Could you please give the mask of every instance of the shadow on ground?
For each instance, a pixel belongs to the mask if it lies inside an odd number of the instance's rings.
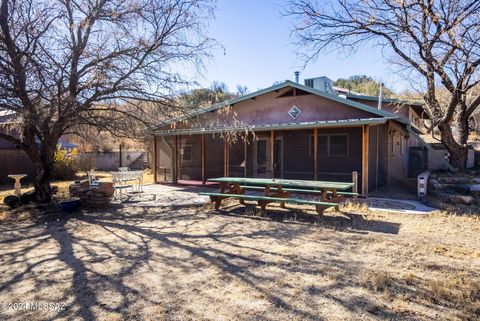
[[[382,294],[371,290],[359,275],[372,272],[372,267],[355,256],[348,257],[357,248],[361,235],[338,232],[334,230],[363,233],[398,233],[399,224],[365,219],[361,215],[317,216],[300,212],[293,214],[274,209],[269,211],[268,217],[256,217],[248,214],[251,209],[234,206],[213,214],[202,207],[162,206],[156,209],[118,205],[107,211],[85,212],[68,215],[56,213],[41,217],[35,222],[27,222],[19,226],[1,226],[1,275],[0,298],[4,301],[11,297],[17,300],[66,302],[66,311],[0,311],[0,317],[16,320],[64,319],[101,320],[202,320],[206,319],[321,320],[332,318],[352,318],[360,314],[367,319],[396,319],[399,314]],[[405,295],[425,309],[414,312],[415,318],[428,319],[431,313],[439,311],[441,305],[450,305],[443,299],[438,306],[425,303],[419,293],[428,293],[428,289],[420,285],[412,288],[399,279],[391,278],[387,286],[401,286]],[[375,242],[373,238],[364,239],[364,243]]]

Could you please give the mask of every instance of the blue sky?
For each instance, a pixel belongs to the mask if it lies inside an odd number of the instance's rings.
[[[366,74],[396,90],[401,90],[405,88],[390,70],[391,68],[381,54],[379,49],[362,50],[348,56],[342,53],[334,53],[324,56],[315,63],[309,63],[303,71],[303,62],[296,55],[297,48],[293,45],[290,36],[290,27],[293,21],[290,17],[282,17],[281,13],[283,0],[218,0],[215,20],[211,21],[209,35],[214,38],[223,45],[225,50],[214,50],[214,60],[208,63],[204,78],[198,80],[202,86],[207,86],[216,80],[225,82],[231,91],[235,91],[237,85],[245,85],[252,91],[270,86],[276,81],[282,81],[286,79],[293,79],[293,73],[296,69],[301,71],[300,77],[302,84],[304,79],[319,76],[326,76],[332,79],[342,78],[357,74]]]

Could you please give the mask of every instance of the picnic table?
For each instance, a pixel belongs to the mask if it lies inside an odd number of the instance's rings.
[[[357,196],[357,193],[349,192],[345,192],[354,186],[354,183],[344,182],[320,181],[265,178],[220,177],[207,180],[220,183],[220,188],[219,193],[201,193],[199,194],[210,196],[212,202],[215,202],[215,208],[219,209],[222,200],[228,198],[237,198],[243,205],[245,200],[256,200],[264,212],[268,203],[279,202],[283,208],[285,203],[304,204],[316,206],[317,213],[322,214],[324,209],[330,207],[335,206],[347,196]],[[255,195],[246,195],[244,191],[249,189],[263,191],[263,196]],[[294,197],[290,194],[302,194],[315,196],[313,200],[307,200],[303,198]]]

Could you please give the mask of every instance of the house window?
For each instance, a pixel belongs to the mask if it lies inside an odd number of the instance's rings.
[[[344,134],[340,134],[342,135],[330,135],[329,138],[329,146],[328,155],[331,157],[344,157],[348,156],[348,135]]]
[[[321,134],[323,135],[318,135],[318,157],[348,157],[348,134],[335,134],[325,135]],[[313,157],[314,153],[314,139],[313,135],[310,135],[309,140],[309,157]]]
[[[183,146],[181,150],[181,156],[182,162],[192,162],[193,160],[193,147],[191,144],[187,144]]]
[[[390,133],[389,138],[390,155],[393,156],[395,155],[395,135]]]

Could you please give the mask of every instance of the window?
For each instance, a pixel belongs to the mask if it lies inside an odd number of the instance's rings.
[[[193,149],[192,145],[188,144],[186,145],[184,145],[181,149],[181,158],[183,162],[192,162],[193,160]]]
[[[348,156],[348,135],[343,134],[341,135],[330,135],[329,138],[329,153],[328,153],[330,157],[344,157]]]
[[[323,135],[318,135],[318,157],[348,157],[348,134],[335,134],[325,135],[321,134]],[[310,135],[309,140],[309,157],[313,157],[314,153],[314,139],[313,135]]]

